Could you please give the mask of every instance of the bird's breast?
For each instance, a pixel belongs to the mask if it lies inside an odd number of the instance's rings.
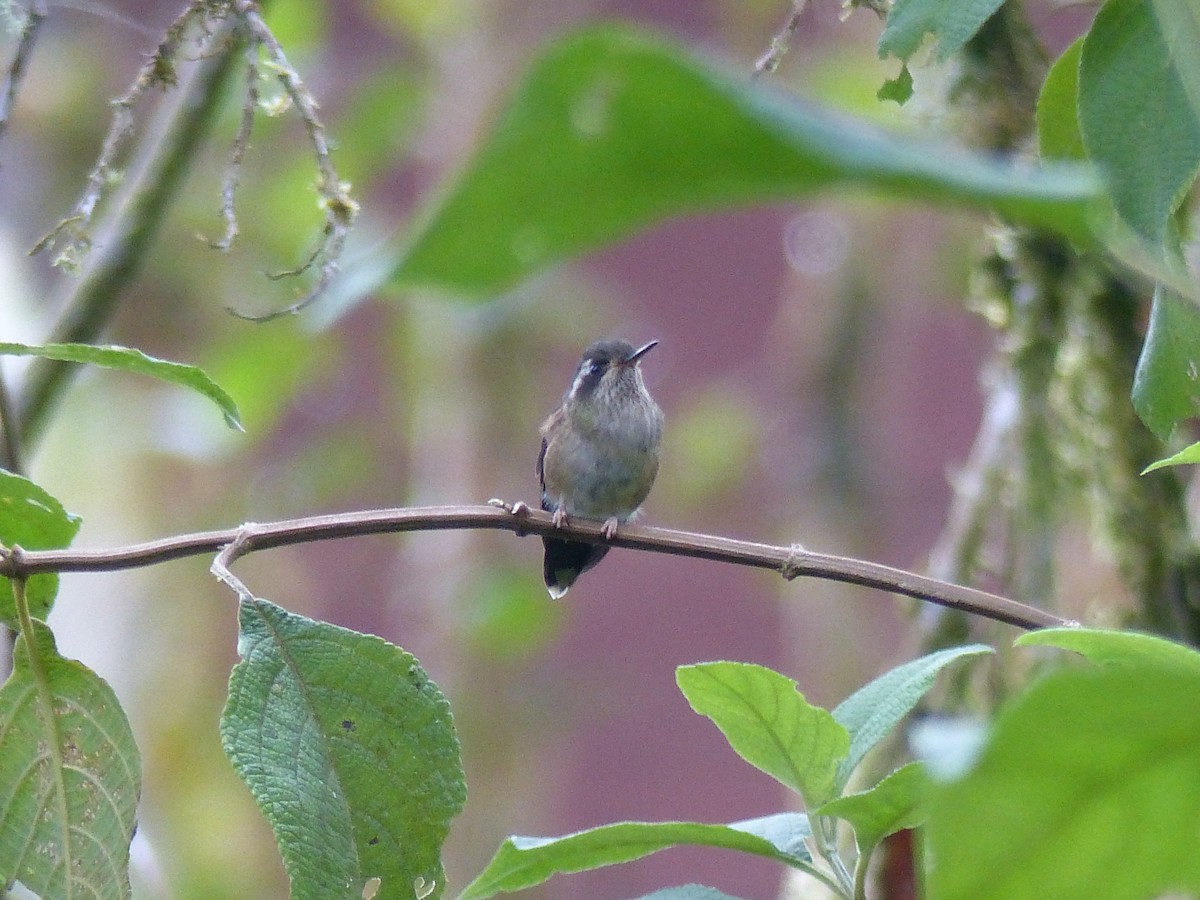
[[[554,508],[562,508],[569,515],[600,520],[614,516],[622,520],[630,518],[646,498],[657,474],[662,427],[662,412],[655,406],[639,406],[620,416],[610,417],[601,424],[594,425],[565,422],[550,439],[544,462],[544,475],[547,499]]]

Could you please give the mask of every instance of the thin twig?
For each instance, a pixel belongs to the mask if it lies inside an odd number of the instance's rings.
[[[248,523],[237,528],[180,535],[116,549],[26,551],[16,547],[0,550],[0,577],[24,577],[43,572],[113,571],[141,567],[194,555],[216,553],[237,545],[221,562],[252,552],[289,545],[371,534],[437,530],[494,529],[558,537],[774,570],[786,578],[815,577],[874,588],[961,610],[1027,629],[1075,624],[1056,615],[994,594],[862,560],[811,552],[796,545],[785,547],[634,524],[624,525],[610,541],[603,537],[603,523],[577,520],[556,528],[551,514],[519,505],[515,515],[511,506],[496,501],[490,505],[382,509],[302,518],[267,524]]]
[[[27,70],[40,27],[46,15],[45,0],[36,0],[27,11],[14,57],[7,74],[3,88],[0,92],[0,139],[2,139],[10,117],[20,85]]]
[[[317,190],[325,217],[322,232],[308,258],[299,267],[274,274],[276,278],[298,275],[317,268],[314,284],[296,301],[283,309],[261,315],[253,314],[227,307],[229,312],[246,320],[262,322],[298,313],[318,298],[338,271],[350,230],[359,210],[358,203],[351,197],[349,184],[341,179],[333,163],[325,129],[319,117],[317,103],[294,68],[289,63],[282,47],[263,19],[257,0],[235,0],[234,9],[246,23],[252,43],[264,51],[267,66],[274,72],[304,123],[318,166]]]
[[[751,77],[755,79],[763,75],[775,72],[788,50],[789,44],[799,27],[801,18],[805,8],[807,0],[793,0],[793,6],[792,11],[784,25],[774,36],[768,49],[756,62]]]
[[[258,86],[259,72],[257,62],[258,47],[250,43],[246,50],[245,92],[238,130],[232,146],[223,184],[221,213],[225,224],[225,230],[221,240],[209,242],[213,249],[229,251],[239,231],[235,210],[235,198],[240,179],[242,163],[251,138],[259,99]]]
[[[168,87],[177,84],[176,59],[179,49],[194,18],[206,14],[206,5],[200,0],[194,0],[166,30],[162,43],[143,65],[127,92],[112,102],[113,117],[99,156],[89,176],[83,193],[73,210],[34,246],[29,255],[36,254],[56,244],[62,238],[67,238],[53,263],[70,272],[76,272],[93,245],[90,229],[97,207],[123,175],[117,164],[134,133],[134,108],[149,90],[157,86]]]

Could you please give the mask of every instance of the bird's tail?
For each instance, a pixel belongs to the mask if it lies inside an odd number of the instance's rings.
[[[545,554],[544,559],[544,580],[551,598],[558,599],[564,595],[578,577],[601,561],[610,548],[606,546],[583,542],[544,537]]]

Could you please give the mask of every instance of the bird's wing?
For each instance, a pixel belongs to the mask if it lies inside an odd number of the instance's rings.
[[[540,428],[541,440],[541,445],[535,468],[536,473],[540,484],[542,496],[542,505],[545,510],[549,508],[547,500],[545,478],[545,459],[552,433],[562,419],[563,413],[561,406],[545,420]]]

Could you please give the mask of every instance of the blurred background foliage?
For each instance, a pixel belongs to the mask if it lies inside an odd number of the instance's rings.
[[[230,316],[225,307],[259,313],[291,303],[294,284],[262,277],[300,262],[320,227],[311,154],[294,114],[258,120],[237,201],[242,233],[231,254],[214,253],[202,239],[220,236],[220,182],[240,110],[236,89],[106,338],[203,368],[238,401],[247,433],[228,432],[204,402],[158,384],[101,372],[84,372],[66,396],[28,473],[85,520],[76,546],[104,547],[170,533],[353,508],[536,498],[537,426],[566,388],[582,346],[602,335],[663,342],[645,366],[649,386],[669,415],[663,465],[645,521],[923,567],[947,520],[953,473],[970,451],[981,416],[980,377],[996,357],[989,325],[962,302],[991,246],[981,217],[856,197],[679,219],[539,277],[482,306],[376,293],[379,248],[396,242],[447,177],[462,167],[526,60],[549,38],[583,22],[620,19],[661,31],[747,75],[789,10],[780,2],[637,0],[273,0],[267,18],[322,107],[338,166],[364,208],[338,283],[303,315],[257,326]],[[824,582],[790,583],[746,569],[618,551],[556,606],[541,588],[539,542],[497,533],[445,532],[320,544],[256,555],[238,565],[249,587],[291,610],[380,635],[414,653],[452,701],[471,794],[447,849],[451,891],[466,885],[508,833],[554,834],[625,818],[731,821],[777,810],[777,789],[730,755],[674,688],[676,665],[725,658],[770,665],[795,678],[811,701],[828,707],[917,648],[913,608],[887,597]],[[51,621],[65,655],[83,660],[113,685],[131,717],[147,773],[133,861],[136,897],[229,898],[284,896],[287,886],[269,830],[220,750],[216,726],[235,652],[235,599],[195,560],[113,575],[68,575]],[[108,124],[109,108],[180,8],[174,0],[52,5],[0,157],[0,338],[39,343],[53,324],[62,277],[27,251],[73,204]],[[936,99],[951,67],[918,68],[918,97],[903,110],[874,98],[897,65],[877,59],[878,19],[813,2],[774,81],[782,89],[906,130],[959,127]],[[631,896],[671,882],[700,881],[749,897],[776,892],[780,872],[768,863],[681,849],[631,865],[575,876],[531,897]],[[1091,541],[1082,495],[1069,503],[1051,546],[1063,614],[1112,618],[1127,594],[1112,553]],[[1051,57],[1087,26],[1092,9],[1046,1],[1023,5]],[[177,95],[156,92],[138,120],[149,138]],[[22,361],[4,360],[5,376],[20,377]]]

